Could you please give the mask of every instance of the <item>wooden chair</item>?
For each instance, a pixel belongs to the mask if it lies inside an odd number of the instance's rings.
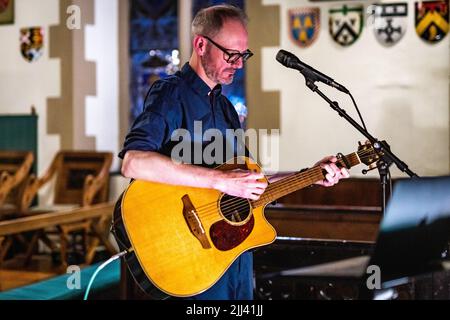
[[[3,215],[17,211],[20,206],[21,195],[23,191],[25,179],[28,179],[34,159],[33,153],[24,151],[0,151],[0,220]]]
[[[50,166],[40,178],[30,176],[22,193],[21,210],[22,215],[53,212],[76,207],[83,207],[108,201],[109,171],[112,161],[112,153],[108,152],[76,151],[59,151],[53,160]],[[109,231],[107,227],[109,220],[106,216],[98,219],[90,219],[75,223],[60,225],[56,231],[59,235],[62,270],[68,267],[67,253],[71,235],[77,232],[82,234],[85,238],[85,246],[86,250],[85,263],[90,265],[94,257],[97,246],[102,243],[110,253],[115,253],[115,249],[107,239]],[[32,200],[40,189],[55,178],[54,199],[52,206],[41,206],[31,207]],[[54,252],[57,246],[50,240],[49,235],[53,233],[48,230],[40,230],[34,234],[26,254],[25,264],[29,263],[39,238]]]
[[[24,190],[25,182],[29,175],[34,159],[33,153],[25,151],[0,151],[0,220],[11,218],[20,210],[20,204],[21,196]],[[21,234],[0,238],[0,265],[2,264],[14,241],[18,241],[22,246],[27,247],[27,240]]]

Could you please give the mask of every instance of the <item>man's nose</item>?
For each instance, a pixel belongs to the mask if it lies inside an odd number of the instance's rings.
[[[243,59],[241,56],[236,62],[232,63],[233,67],[237,69],[239,69],[243,68],[244,62],[243,64]]]

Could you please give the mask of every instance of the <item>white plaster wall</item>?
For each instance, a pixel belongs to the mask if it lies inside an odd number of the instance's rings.
[[[262,49],[263,90],[281,90],[281,117],[280,170],[295,170],[312,164],[323,156],[340,152],[346,154],[356,151],[357,141],[365,141],[364,137],[339,116],[318,96],[305,86],[303,76],[296,71],[287,69],[276,62],[275,57],[279,49],[291,51],[303,61],[330,76],[347,87],[354,95],[370,132],[376,137],[387,140],[395,153],[420,175],[436,175],[449,174],[449,35],[438,44],[427,44],[415,33],[414,16],[414,1],[408,0],[408,28],[404,37],[399,43],[391,48],[383,47],[375,38],[372,27],[366,25],[359,40],[348,48],[339,47],[331,38],[328,29],[328,10],[332,6],[350,2],[332,2],[320,3],[303,0],[264,0],[265,5],[281,5],[281,47]],[[288,30],[288,9],[301,7],[321,7],[321,31],[315,43],[307,49],[301,49],[290,40]],[[357,119],[351,100],[343,94],[319,84],[321,89]],[[351,170],[354,176],[360,175],[362,167]],[[393,169],[394,177],[403,175],[397,169]],[[369,5],[368,1],[354,2]]]
[[[119,151],[119,72],[118,27],[119,19],[118,10],[118,0],[94,0],[95,4],[94,8],[95,12],[95,24],[86,26],[85,48],[86,54],[86,60],[95,62],[96,66],[96,96],[90,96],[86,97],[86,134],[90,136],[95,136],[96,140],[96,151],[110,151],[114,153],[112,170],[117,169],[119,165],[117,155]]]
[[[49,59],[49,27],[59,24],[59,0],[15,0],[15,23],[11,25],[0,25],[0,114],[23,114],[30,113],[30,106],[35,105],[38,116],[38,173],[40,174],[47,168],[60,146],[60,141],[58,135],[47,135],[47,98],[60,96],[60,59]],[[20,29],[26,27],[33,27],[40,26],[44,28],[44,52],[40,59],[33,63],[27,62],[22,56],[20,50]]]

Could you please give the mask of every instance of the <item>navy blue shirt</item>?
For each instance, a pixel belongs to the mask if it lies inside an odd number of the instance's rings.
[[[239,155],[248,155],[244,143],[237,143],[243,139],[227,139],[226,129],[241,129],[238,115],[234,107],[228,99],[221,94],[221,86],[219,85],[212,89],[196,74],[189,64],[185,64],[182,69],[174,75],[155,82],[149,92],[145,101],[143,113],[138,116],[126,138],[123,149],[118,156],[122,158],[128,150],[153,151],[181,160],[185,163],[216,166],[226,161],[231,157]],[[213,145],[207,151],[214,149],[212,153],[214,163],[205,163],[202,155],[206,147],[217,140],[209,136],[205,138],[204,133],[210,129],[218,129],[222,134],[222,154],[216,155]],[[173,155],[172,150],[181,141],[191,144],[191,153],[186,154],[178,147]],[[180,134],[176,139],[172,138],[173,133]],[[175,131],[179,129],[185,129],[185,134],[181,131]]]
[[[226,129],[241,129],[238,115],[230,101],[221,94],[221,85],[216,86],[212,91],[206,84],[187,63],[181,71],[172,76],[154,83],[147,96],[143,113],[136,119],[125,140],[124,147],[119,155],[122,159],[128,150],[152,151],[160,153],[170,157],[179,140],[170,139],[177,129],[184,129],[191,137],[190,143],[194,149],[196,143],[200,143],[202,151],[216,141],[208,138],[203,139],[204,132],[210,129],[218,129],[223,134],[222,141],[224,149],[231,148],[232,152],[228,154],[227,150],[222,150],[224,157],[214,164],[204,163],[200,154],[200,163],[196,163],[194,158],[199,156],[195,149],[192,150],[190,159],[184,162],[206,166],[218,165],[226,161],[230,156],[249,155],[243,139],[227,139]],[[203,300],[210,299],[229,300],[227,299],[249,300],[253,298],[253,261],[251,252],[245,252],[235,261],[216,284],[208,290],[201,294],[190,298]],[[195,121],[200,121],[202,129],[200,133],[195,136]]]

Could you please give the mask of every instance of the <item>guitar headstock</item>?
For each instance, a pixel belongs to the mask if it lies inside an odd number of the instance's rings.
[[[362,164],[363,163],[369,167],[369,170],[372,170],[376,168],[376,164],[380,158],[373,146],[369,141],[368,141],[363,144],[360,141],[357,154]]]

